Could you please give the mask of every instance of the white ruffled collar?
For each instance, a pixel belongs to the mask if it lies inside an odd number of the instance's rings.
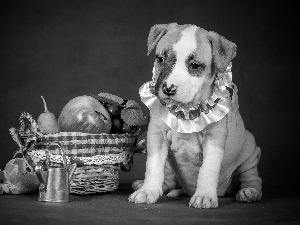
[[[232,65],[231,62],[224,73],[219,73],[215,81],[213,93],[205,102],[201,103],[197,106],[193,106],[188,108],[183,108],[182,106],[171,104],[164,104],[161,100],[151,93],[151,85],[153,85],[153,81],[146,82],[144,85],[142,85],[139,91],[141,100],[149,109],[153,114],[161,119],[172,129],[177,132],[184,133],[190,133],[202,131],[208,124],[219,121],[229,112],[231,103],[230,93],[227,89],[233,89],[234,85],[232,82],[232,74],[231,69]]]

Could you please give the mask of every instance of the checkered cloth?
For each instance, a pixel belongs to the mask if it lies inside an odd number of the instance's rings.
[[[53,145],[48,145],[54,142],[59,143],[65,152],[67,156],[88,157],[96,155],[100,155],[115,154],[121,153],[125,149],[132,148],[136,143],[136,137],[132,135],[116,134],[93,134],[74,132],[62,132],[58,133],[45,135],[39,140],[35,147],[36,150],[49,150],[53,154],[60,154],[60,151],[57,146]]]
[[[109,164],[122,163],[126,164],[134,153],[137,137],[133,135],[129,134],[93,134],[74,132],[62,132],[58,133],[45,135],[35,144],[35,149],[27,153],[30,158],[36,163],[40,161],[44,161],[46,158],[46,151],[50,152],[50,161],[53,162],[58,163],[62,162],[62,158],[60,150],[57,145],[50,145],[57,142],[65,152],[69,164],[70,162],[70,158],[74,157],[78,158],[84,162],[84,165],[94,165]]]

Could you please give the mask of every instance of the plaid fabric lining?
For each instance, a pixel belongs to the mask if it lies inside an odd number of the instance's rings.
[[[110,164],[123,163],[127,164],[130,159],[131,155],[130,153],[129,155],[129,151],[122,151],[122,152],[118,154],[98,155],[93,156],[89,157],[76,157],[79,159],[83,161],[84,165],[95,165]],[[36,150],[34,150],[27,153],[28,156],[35,164],[39,162],[44,162],[46,159],[46,155],[45,151]],[[55,155],[50,153],[50,162],[57,163],[63,163],[63,158],[60,154]],[[70,156],[67,156],[67,164],[71,164]]]
[[[133,135],[127,134],[104,134],[106,133],[100,134],[94,134],[75,132],[59,132],[59,133],[44,135],[41,139],[41,141],[77,141],[75,140],[85,141],[94,144],[99,143],[107,145],[118,145],[123,143],[126,144],[132,143],[132,141],[135,137]]]
[[[118,154],[125,150],[129,150],[135,146],[136,142],[136,137],[132,135],[124,134],[94,134],[71,132],[60,132],[60,133],[45,135],[39,140],[35,147],[36,150],[48,150],[52,155],[60,154],[59,148],[55,145],[51,145],[51,143],[56,142],[60,144],[63,150],[65,150],[67,156],[88,157],[99,155]]]

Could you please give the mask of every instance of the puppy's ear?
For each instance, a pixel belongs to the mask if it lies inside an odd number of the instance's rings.
[[[170,23],[172,24],[158,24],[151,27],[150,32],[148,38],[148,48],[147,57],[151,52],[156,46],[160,39],[167,33],[169,29],[176,26],[178,24],[174,23]]]
[[[236,55],[237,47],[233,42],[229,41],[222,36],[214,32],[210,31],[209,33],[208,31],[208,40],[211,42],[212,46],[212,52],[214,60],[215,66],[218,72],[224,72],[226,69],[229,63]]]

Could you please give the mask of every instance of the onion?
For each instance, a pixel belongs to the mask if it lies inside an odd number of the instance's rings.
[[[103,105],[96,99],[90,96],[83,95],[85,96],[79,96],[74,98],[67,103],[62,110],[58,119],[58,125],[61,132],[79,132],[96,134],[105,133],[110,133],[112,125],[111,118],[109,114]]]

